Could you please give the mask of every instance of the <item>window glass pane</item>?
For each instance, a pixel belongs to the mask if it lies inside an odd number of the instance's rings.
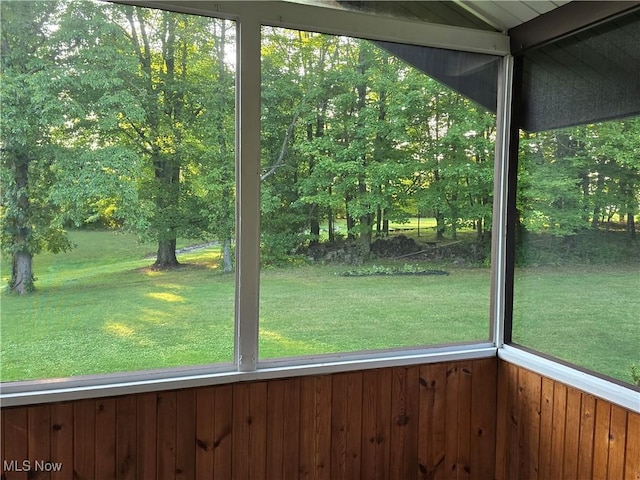
[[[233,361],[235,178],[235,26],[233,22],[100,2],[45,2],[2,2],[2,208],[2,274],[3,278],[1,372],[3,382],[225,362]]]
[[[261,221],[262,263],[260,305],[260,358],[271,358],[488,340],[489,336],[490,250],[495,116],[373,43],[359,39],[264,27],[262,47],[262,136]]]
[[[640,366],[640,294],[640,252],[637,227],[640,196],[640,117],[532,134],[522,133],[519,160],[517,243],[512,341],[622,381],[638,383],[640,374],[633,365]]]

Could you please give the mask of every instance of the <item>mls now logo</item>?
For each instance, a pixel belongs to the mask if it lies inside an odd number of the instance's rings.
[[[29,461],[31,460],[23,460],[21,463],[17,460],[3,460],[3,468],[5,472],[59,472],[62,468],[62,462],[53,462],[41,460]]]

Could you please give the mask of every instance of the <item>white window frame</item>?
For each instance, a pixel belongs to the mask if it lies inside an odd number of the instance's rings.
[[[237,248],[235,330],[235,362],[231,364],[119,373],[62,380],[43,380],[0,384],[0,401],[2,406],[16,406],[228,383],[378,368],[498,357],[593,394],[640,413],[640,395],[630,389],[568,367],[560,368],[553,362],[504,344],[504,320],[505,300],[507,177],[513,60],[509,54],[509,37],[504,34],[383,17],[328,8],[280,1],[237,2],[161,1],[128,0],[120,3],[234,20],[237,26],[236,115]],[[490,328],[491,341],[480,343],[313,356],[258,362],[259,254],[260,197],[259,192],[260,157],[260,114],[261,94],[260,67],[261,25],[276,26],[332,34],[502,56],[498,90],[497,136],[495,153]]]

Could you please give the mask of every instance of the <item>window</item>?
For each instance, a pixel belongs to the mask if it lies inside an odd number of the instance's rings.
[[[2,398],[20,402],[23,394],[44,390],[55,395],[96,395],[100,389],[134,388],[243,377],[242,372],[269,369],[269,364],[257,365],[258,344],[262,360],[297,357],[292,363],[311,363],[316,355],[329,354],[339,369],[346,354],[358,352],[371,363],[453,355],[495,355],[489,327],[491,284],[489,237],[492,226],[493,158],[498,67],[509,46],[506,35],[450,28],[375,17],[356,23],[357,14],[283,2],[249,8],[241,2],[202,5],[198,16],[110,3],[61,1],[32,4],[3,2],[2,106],[2,192],[2,293]],[[311,14],[318,30],[375,39],[369,41],[260,25],[307,25]],[[165,2],[165,8],[195,12],[193,5]],[[343,247],[328,254],[321,251],[342,241]]]
[[[6,288],[2,293],[1,377],[4,382],[232,362],[234,353],[235,135],[235,24],[230,21],[89,1],[85,2],[3,2],[2,114],[2,275]]]
[[[260,285],[260,358],[264,359],[430,345],[489,341],[490,251],[495,127],[495,115],[435,80],[405,61],[417,64],[427,57],[426,68],[448,66],[456,52],[391,44],[383,44],[358,39],[277,28],[262,27],[262,126],[261,227],[262,269]],[[474,55],[475,65],[496,65],[496,57]],[[492,83],[495,104],[496,70]]]
[[[636,11],[525,52],[518,61],[522,74],[521,112],[515,121],[521,127],[518,160],[518,178],[512,229],[515,234],[515,261],[512,341],[517,344],[615,381],[639,385],[640,303],[640,263],[637,222],[640,211],[640,117],[640,104],[638,100],[640,57],[635,36],[640,24],[640,14]]]
[[[640,117],[522,135],[519,159],[518,228],[514,293],[513,342],[628,383],[638,382],[640,331],[638,316],[640,309],[640,261],[637,226],[640,197],[640,166],[637,153],[640,149]]]

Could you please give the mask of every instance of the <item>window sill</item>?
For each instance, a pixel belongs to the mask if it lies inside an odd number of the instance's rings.
[[[541,356],[510,345],[506,345],[498,350],[498,355],[500,359],[554,380],[570,386],[623,407],[640,414],[640,392],[631,387],[627,387],[619,384]]]
[[[496,356],[496,347],[491,344],[461,345],[405,351],[370,352],[357,354],[289,359],[265,362],[261,362],[256,370],[249,372],[233,370],[234,366],[229,364],[212,367],[200,367],[159,370],[148,372],[125,373],[62,379],[6,383],[0,385],[0,404],[4,407],[21,406],[93,398],[98,398],[165,390],[200,387],[249,381],[255,381],[311,375],[318,375],[370,369],[491,358]]]

